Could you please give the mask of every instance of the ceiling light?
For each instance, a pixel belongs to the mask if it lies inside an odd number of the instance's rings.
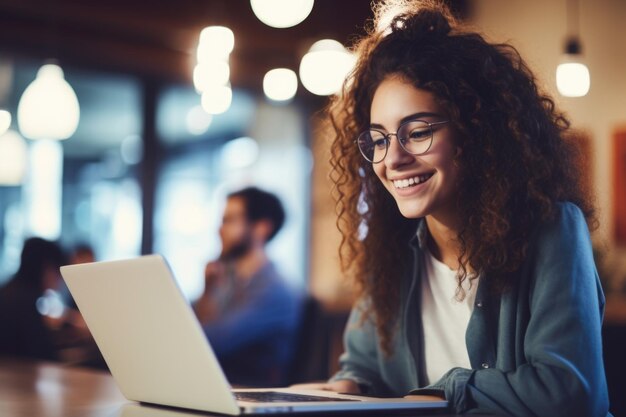
[[[303,57],[300,64],[299,73],[301,81],[306,89],[316,95],[330,95],[339,92],[346,77],[353,68],[356,60],[353,54],[346,49],[342,44],[334,40],[328,39],[324,39],[314,43],[307,54]]]
[[[294,26],[300,23],[307,18],[313,8],[314,0],[251,0],[250,3],[253,11],[257,18],[270,27],[279,28],[286,28]]]
[[[590,73],[582,58],[582,48],[578,33],[579,17],[578,0],[568,0],[567,5],[567,30],[569,35],[565,45],[565,52],[556,70],[556,78],[557,88],[560,94],[566,97],[581,97],[586,95],[590,88]]]
[[[292,99],[296,94],[298,83],[296,72],[286,68],[277,68],[271,70],[265,74],[263,81],[263,91],[268,98],[275,101],[284,101]]]
[[[193,78],[194,86],[198,92],[202,92],[209,88],[212,85],[225,85],[229,82],[230,70],[228,63],[218,60],[212,60],[196,65],[193,72]]]
[[[201,31],[199,43],[197,50],[197,59],[198,63],[201,63],[212,60],[219,59],[225,60],[234,48],[234,35],[231,29],[224,26],[210,26],[205,28]]]
[[[588,68],[583,62],[580,52],[580,42],[576,39],[570,39],[566,47],[566,52],[561,59],[561,63],[557,66],[556,73],[556,77],[557,89],[562,96],[569,97],[581,97],[586,95],[590,88],[590,74]]]
[[[28,86],[21,97],[18,105],[17,116],[19,129],[23,136],[32,139],[66,139],[72,136],[76,130],[79,122],[80,112],[78,100],[74,91],[64,78],[63,70],[56,64],[46,64],[39,69],[36,79]]]

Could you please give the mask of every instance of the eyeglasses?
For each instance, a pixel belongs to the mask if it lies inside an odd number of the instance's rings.
[[[433,127],[450,122],[448,120],[431,123],[421,120],[410,120],[400,125],[396,133],[385,133],[376,129],[370,129],[363,132],[359,135],[356,142],[361,153],[366,160],[372,163],[378,163],[384,160],[387,154],[390,143],[391,136],[395,136],[403,149],[408,153],[414,155],[420,155],[425,153],[430,149],[433,139]]]

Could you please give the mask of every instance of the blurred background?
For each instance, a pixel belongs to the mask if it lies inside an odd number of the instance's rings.
[[[290,9],[264,11],[247,0],[106,0],[0,0],[0,285],[16,271],[23,240],[31,235],[59,241],[68,249],[84,243],[94,247],[97,260],[110,260],[157,252],[167,257],[186,296],[192,301],[202,293],[204,264],[221,252],[217,232],[226,193],[253,184],[278,194],[289,213],[284,228],[270,246],[270,253],[294,287],[308,290],[330,315],[344,316],[352,301],[350,287],[339,271],[337,256],[338,237],[328,172],[328,149],[331,138],[322,110],[355,59],[347,49],[371,16],[369,0],[316,0],[305,16],[282,16]],[[596,196],[601,226],[594,235],[598,265],[607,295],[607,346],[623,347],[626,322],[626,45],[626,2],[622,0],[452,0],[448,2],[459,17],[482,30],[491,41],[507,41],[517,47],[538,78],[539,82],[571,119],[576,138],[586,151],[589,186]],[[573,90],[567,85],[569,77],[576,77]],[[50,81],[39,97],[37,88]]]

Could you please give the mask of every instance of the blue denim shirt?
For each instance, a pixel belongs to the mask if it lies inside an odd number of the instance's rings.
[[[285,384],[287,378],[295,345],[295,339],[299,322],[301,295],[287,284],[272,262],[268,262],[251,277],[247,287],[236,290],[234,294],[223,307],[216,321],[203,324],[203,329],[230,382],[235,384],[257,386],[273,386]]]
[[[420,284],[426,233],[425,221],[421,221],[416,238],[411,244],[414,261],[413,270],[402,279],[400,312],[393,341],[394,351],[389,357],[382,352],[372,318],[359,325],[363,309],[368,301],[361,301],[354,307],[344,335],[345,352],[340,359],[341,369],[331,380],[351,379],[375,395],[403,396],[411,392],[417,394],[438,390],[443,391],[452,409],[458,413],[492,413],[513,416],[569,416],[600,417],[609,416],[607,387],[602,358],[601,325],[604,308],[604,298],[595,266],[588,229],[582,211],[572,203],[562,203],[557,221],[540,228],[534,238],[527,259],[521,269],[521,276],[514,288],[499,296],[490,291],[488,275],[481,277],[472,314],[466,332],[466,345],[472,369],[453,368],[438,381],[425,388],[424,379],[422,327],[420,319]]]

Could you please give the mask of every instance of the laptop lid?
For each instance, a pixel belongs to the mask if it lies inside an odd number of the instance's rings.
[[[97,344],[112,374],[124,396],[130,400],[202,410],[234,415],[240,411],[220,366],[191,308],[178,287],[165,260],[158,254],[127,260],[81,264],[61,267],[61,273]]]
[[[237,401],[194,313],[179,288],[164,258],[159,255],[149,255],[134,259],[73,265],[61,267],[61,273],[97,344],[115,380],[125,397],[134,401],[228,414],[259,413],[314,411],[393,410],[432,408],[445,408],[448,402],[427,400],[419,402],[401,398],[392,399],[370,398],[318,391],[300,391],[288,388],[245,391],[271,391],[275,394],[290,394],[289,398],[262,402],[246,400]],[[310,398],[292,401],[293,393]]]

